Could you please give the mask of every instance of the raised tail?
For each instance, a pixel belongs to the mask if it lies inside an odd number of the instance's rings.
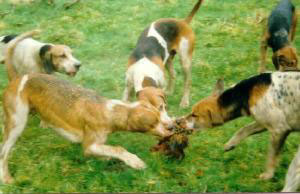
[[[17,78],[18,75],[16,70],[12,63],[12,61],[14,50],[17,44],[24,39],[29,38],[27,37],[31,37],[34,35],[39,34],[40,31],[39,30],[35,30],[27,32],[26,32],[18,36],[14,39],[10,41],[7,45],[6,51],[5,62],[6,67],[8,75],[9,82]]]
[[[189,23],[190,23],[193,18],[195,14],[198,10],[200,7],[200,6],[204,0],[198,0],[198,1],[190,13],[185,19],[186,22]]]

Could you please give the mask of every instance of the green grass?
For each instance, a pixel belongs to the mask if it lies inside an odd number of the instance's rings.
[[[287,140],[274,178],[269,181],[258,180],[259,174],[263,172],[268,148],[268,133],[253,136],[245,140],[234,150],[224,154],[223,147],[236,130],[250,122],[250,118],[241,118],[214,129],[206,130],[191,136],[185,159],[180,162],[170,160],[159,154],[149,152],[150,147],[156,144],[157,140],[151,135],[131,133],[115,133],[109,136],[108,144],[121,145],[144,160],[148,166],[145,170],[137,171],[117,160],[103,161],[96,158],[88,158],[84,156],[80,145],[70,143],[51,130],[39,128],[39,116],[31,116],[25,131],[19,139],[10,155],[9,168],[16,181],[11,185],[0,185],[0,190],[7,192],[148,192],[218,192],[222,191],[229,192],[239,191],[244,192],[269,192],[280,191],[284,183],[285,174],[298,146],[299,135],[293,133]],[[55,5],[48,5],[46,0],[36,0],[33,4],[12,6],[7,3],[0,3],[0,34],[19,33],[36,28],[44,30],[38,39],[48,42],[69,44],[73,49],[75,56],[81,60],[83,65],[75,79],[62,75],[58,76],[99,92],[102,96],[120,99],[124,88],[124,79],[127,59],[143,29],[153,21],[159,18],[169,17],[182,18],[186,16],[196,1],[192,0],[170,0],[168,4],[163,0],[85,0],[68,10],[63,9],[64,0],[55,0]],[[206,0],[191,24],[196,34],[196,45],[193,59],[192,76],[191,105],[210,94],[217,78],[224,76],[226,87],[257,73],[259,56],[259,45],[263,25],[257,22],[260,18],[269,14],[271,9],[279,1],[257,0]],[[182,75],[178,57],[175,63],[177,76],[176,93],[168,97],[169,115],[178,116],[188,113],[191,108],[178,109],[183,87]],[[8,83],[5,68],[0,66],[0,94]],[[300,33],[298,29],[295,44],[300,50]],[[273,69],[270,58],[272,52],[268,52],[268,68]],[[300,8],[300,1],[293,1]],[[3,124],[3,117],[0,117],[0,123]]]

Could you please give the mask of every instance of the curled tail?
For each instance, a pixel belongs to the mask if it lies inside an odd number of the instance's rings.
[[[18,36],[14,39],[10,41],[7,45],[6,51],[5,62],[6,67],[8,75],[9,81],[11,81],[17,78],[18,75],[16,70],[12,63],[12,61],[14,50],[17,44],[24,39],[25,39],[39,33],[39,30],[34,30],[32,31],[26,32]]]
[[[190,23],[193,18],[195,14],[198,10],[200,7],[200,6],[204,0],[198,0],[198,1],[190,13],[185,19],[186,22],[189,23]]]

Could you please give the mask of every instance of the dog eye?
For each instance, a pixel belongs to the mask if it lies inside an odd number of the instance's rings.
[[[59,57],[66,58],[66,56],[67,55],[63,54]]]
[[[162,111],[164,107],[163,105],[160,105],[159,108],[160,111]]]
[[[197,115],[193,113],[190,115],[193,117],[197,117]]]

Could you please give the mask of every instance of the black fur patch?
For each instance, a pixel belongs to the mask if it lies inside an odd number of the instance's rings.
[[[150,58],[155,56],[159,57],[163,60],[165,57],[165,50],[158,41],[155,37],[147,37],[150,27],[147,27],[143,32],[139,38],[137,45],[135,49],[131,55],[131,58],[135,58],[137,62],[141,58],[145,57]],[[175,21],[163,21],[159,22],[155,22],[155,28],[157,32],[161,35],[166,42],[167,43],[167,47],[169,47],[170,43],[173,42],[178,35],[179,31],[179,29]]]
[[[40,48],[39,54],[45,70],[46,72],[46,73],[50,74],[54,72],[55,71],[55,67],[52,61],[52,55],[50,54],[47,55],[47,52],[50,51],[51,47],[51,45],[45,45]]]
[[[39,54],[42,59],[45,55],[47,51],[48,53],[49,49],[50,51],[51,45],[47,45],[47,44],[43,46],[40,48]]]
[[[137,45],[135,49],[131,55],[131,57],[135,58],[137,62],[140,58],[141,59],[144,57],[150,58],[155,56],[159,57],[163,60],[165,56],[165,51],[164,49],[155,37],[147,37],[147,36],[149,29],[150,28],[146,28],[139,38]]]
[[[218,99],[218,102],[220,106],[226,108],[232,106],[233,108],[232,112],[231,113],[231,118],[233,119],[242,115],[243,110],[249,113],[249,102],[250,94],[254,86],[261,85],[270,85],[272,81],[271,78],[271,73],[263,73],[244,80],[240,82],[233,87],[226,90],[222,93]]]
[[[288,34],[290,30],[292,23],[292,19],[294,12],[295,8],[293,4],[288,0],[281,0],[280,2],[271,13],[271,14],[268,19],[268,29],[271,36],[268,40],[268,44],[273,50],[273,52],[275,52],[283,47],[288,44]]]
[[[16,35],[8,35],[4,37],[4,39],[0,42],[2,42],[6,44],[16,37],[18,36]]]
[[[163,37],[167,43],[169,47],[170,43],[174,42],[174,41],[178,35],[179,31],[179,27],[178,27],[176,22],[174,21],[161,21],[156,23],[156,27],[155,28],[159,34]]]

